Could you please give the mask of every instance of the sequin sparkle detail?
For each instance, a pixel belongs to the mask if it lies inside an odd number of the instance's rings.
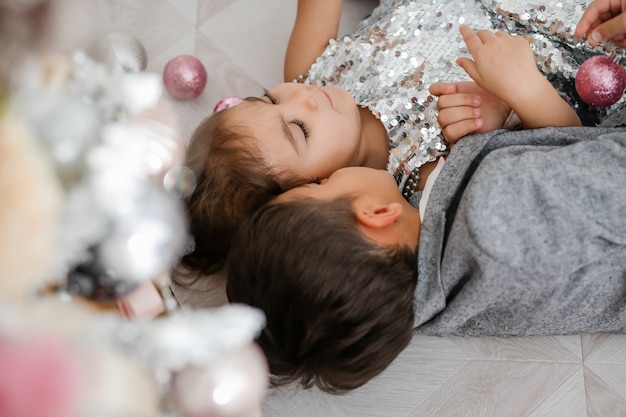
[[[538,2],[515,0],[413,1],[401,0],[382,0],[379,6],[349,35],[331,42],[303,79],[307,83],[323,86],[337,85],[349,91],[358,105],[368,108],[385,125],[389,138],[389,158],[387,168],[395,177],[406,199],[414,192],[418,181],[417,168],[448,152],[449,147],[437,122],[436,98],[429,94],[428,87],[435,81],[461,81],[470,79],[456,63],[456,57],[469,55],[458,30],[460,24],[466,23],[474,29],[504,30],[525,37],[536,54],[538,66],[566,101],[576,110],[584,124],[595,125],[614,111],[624,106],[624,98],[610,108],[591,108],[579,99],[574,89],[574,78],[579,65],[594,54],[612,52],[597,48],[591,48],[584,40],[573,36],[574,28],[588,2],[581,0],[549,0]],[[623,60],[624,52],[620,50],[619,55]]]

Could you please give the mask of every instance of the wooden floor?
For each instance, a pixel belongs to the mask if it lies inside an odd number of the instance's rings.
[[[411,344],[383,374],[362,388],[343,396],[335,396],[293,388],[269,393],[264,405],[264,415],[268,417],[344,417],[499,416],[613,417],[626,415],[626,336],[610,335],[584,335],[563,337],[498,338],[447,338],[415,337]],[[160,74],[169,59],[182,54],[193,54],[207,67],[209,81],[204,93],[196,100],[176,103],[186,135],[204,118],[221,98],[233,95],[259,95],[264,87],[271,87],[281,82],[284,52],[295,13],[296,0],[62,0],[57,11],[58,27],[53,41],[63,52],[81,48],[111,31],[123,30],[139,38],[148,51],[148,70]],[[341,31],[346,32],[377,3],[372,0],[345,0]],[[224,301],[221,283],[217,278],[209,292],[192,295],[179,293],[180,299],[194,305],[212,306]]]

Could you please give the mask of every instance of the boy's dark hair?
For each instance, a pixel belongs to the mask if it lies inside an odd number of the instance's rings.
[[[185,205],[191,234],[195,241],[195,249],[182,257],[175,279],[198,278],[218,272],[225,264],[231,241],[242,219],[249,213],[266,203],[287,189],[304,182],[286,172],[274,172],[262,158],[254,137],[249,129],[235,125],[229,119],[230,108],[213,114],[205,119],[194,132],[187,148],[185,165],[191,169],[196,176],[197,184],[195,190],[185,201]],[[184,281],[178,281],[184,285],[189,283]]]
[[[228,259],[227,295],[230,302],[247,304],[262,310],[266,316],[266,326],[257,340],[267,356],[274,386],[297,381],[307,388],[315,385],[325,392],[339,393],[359,387],[384,370],[409,343],[413,332],[413,294],[416,284],[416,248],[401,247],[391,248],[380,246],[366,239],[358,227],[351,200],[345,197],[330,201],[307,199],[269,204],[261,208],[242,223]]]

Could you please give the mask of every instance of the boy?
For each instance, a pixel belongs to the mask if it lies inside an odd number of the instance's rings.
[[[431,189],[425,213],[406,203],[387,172],[357,167],[341,169],[324,182],[293,189],[249,218],[242,228],[229,261],[227,292],[230,302],[242,302],[261,308],[267,316],[267,326],[259,339],[279,383],[295,379],[334,392],[356,388],[383,370],[408,343],[412,329],[423,334],[472,336],[487,335],[512,336],[626,331],[626,186],[626,132],[619,129],[581,128],[548,128],[530,131],[496,132],[471,136],[456,144]]]

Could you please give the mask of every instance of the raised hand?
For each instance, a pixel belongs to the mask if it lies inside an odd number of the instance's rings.
[[[461,25],[460,31],[472,57],[460,57],[456,61],[476,83],[485,90],[499,97],[511,107],[519,117],[525,128],[532,128],[550,126],[570,126],[579,125],[580,121],[574,111],[560,96],[539,70],[535,62],[534,54],[524,37],[510,35],[504,32],[494,32],[487,30],[474,31],[466,25]]]
[[[510,35],[504,32],[494,32],[487,30],[474,31],[466,25],[462,25],[459,30],[473,58],[463,57],[458,58],[457,62],[480,87],[498,96],[511,105],[519,95],[522,88],[533,87],[537,84],[539,79],[544,78],[537,68],[534,55],[528,43],[523,37]]]

